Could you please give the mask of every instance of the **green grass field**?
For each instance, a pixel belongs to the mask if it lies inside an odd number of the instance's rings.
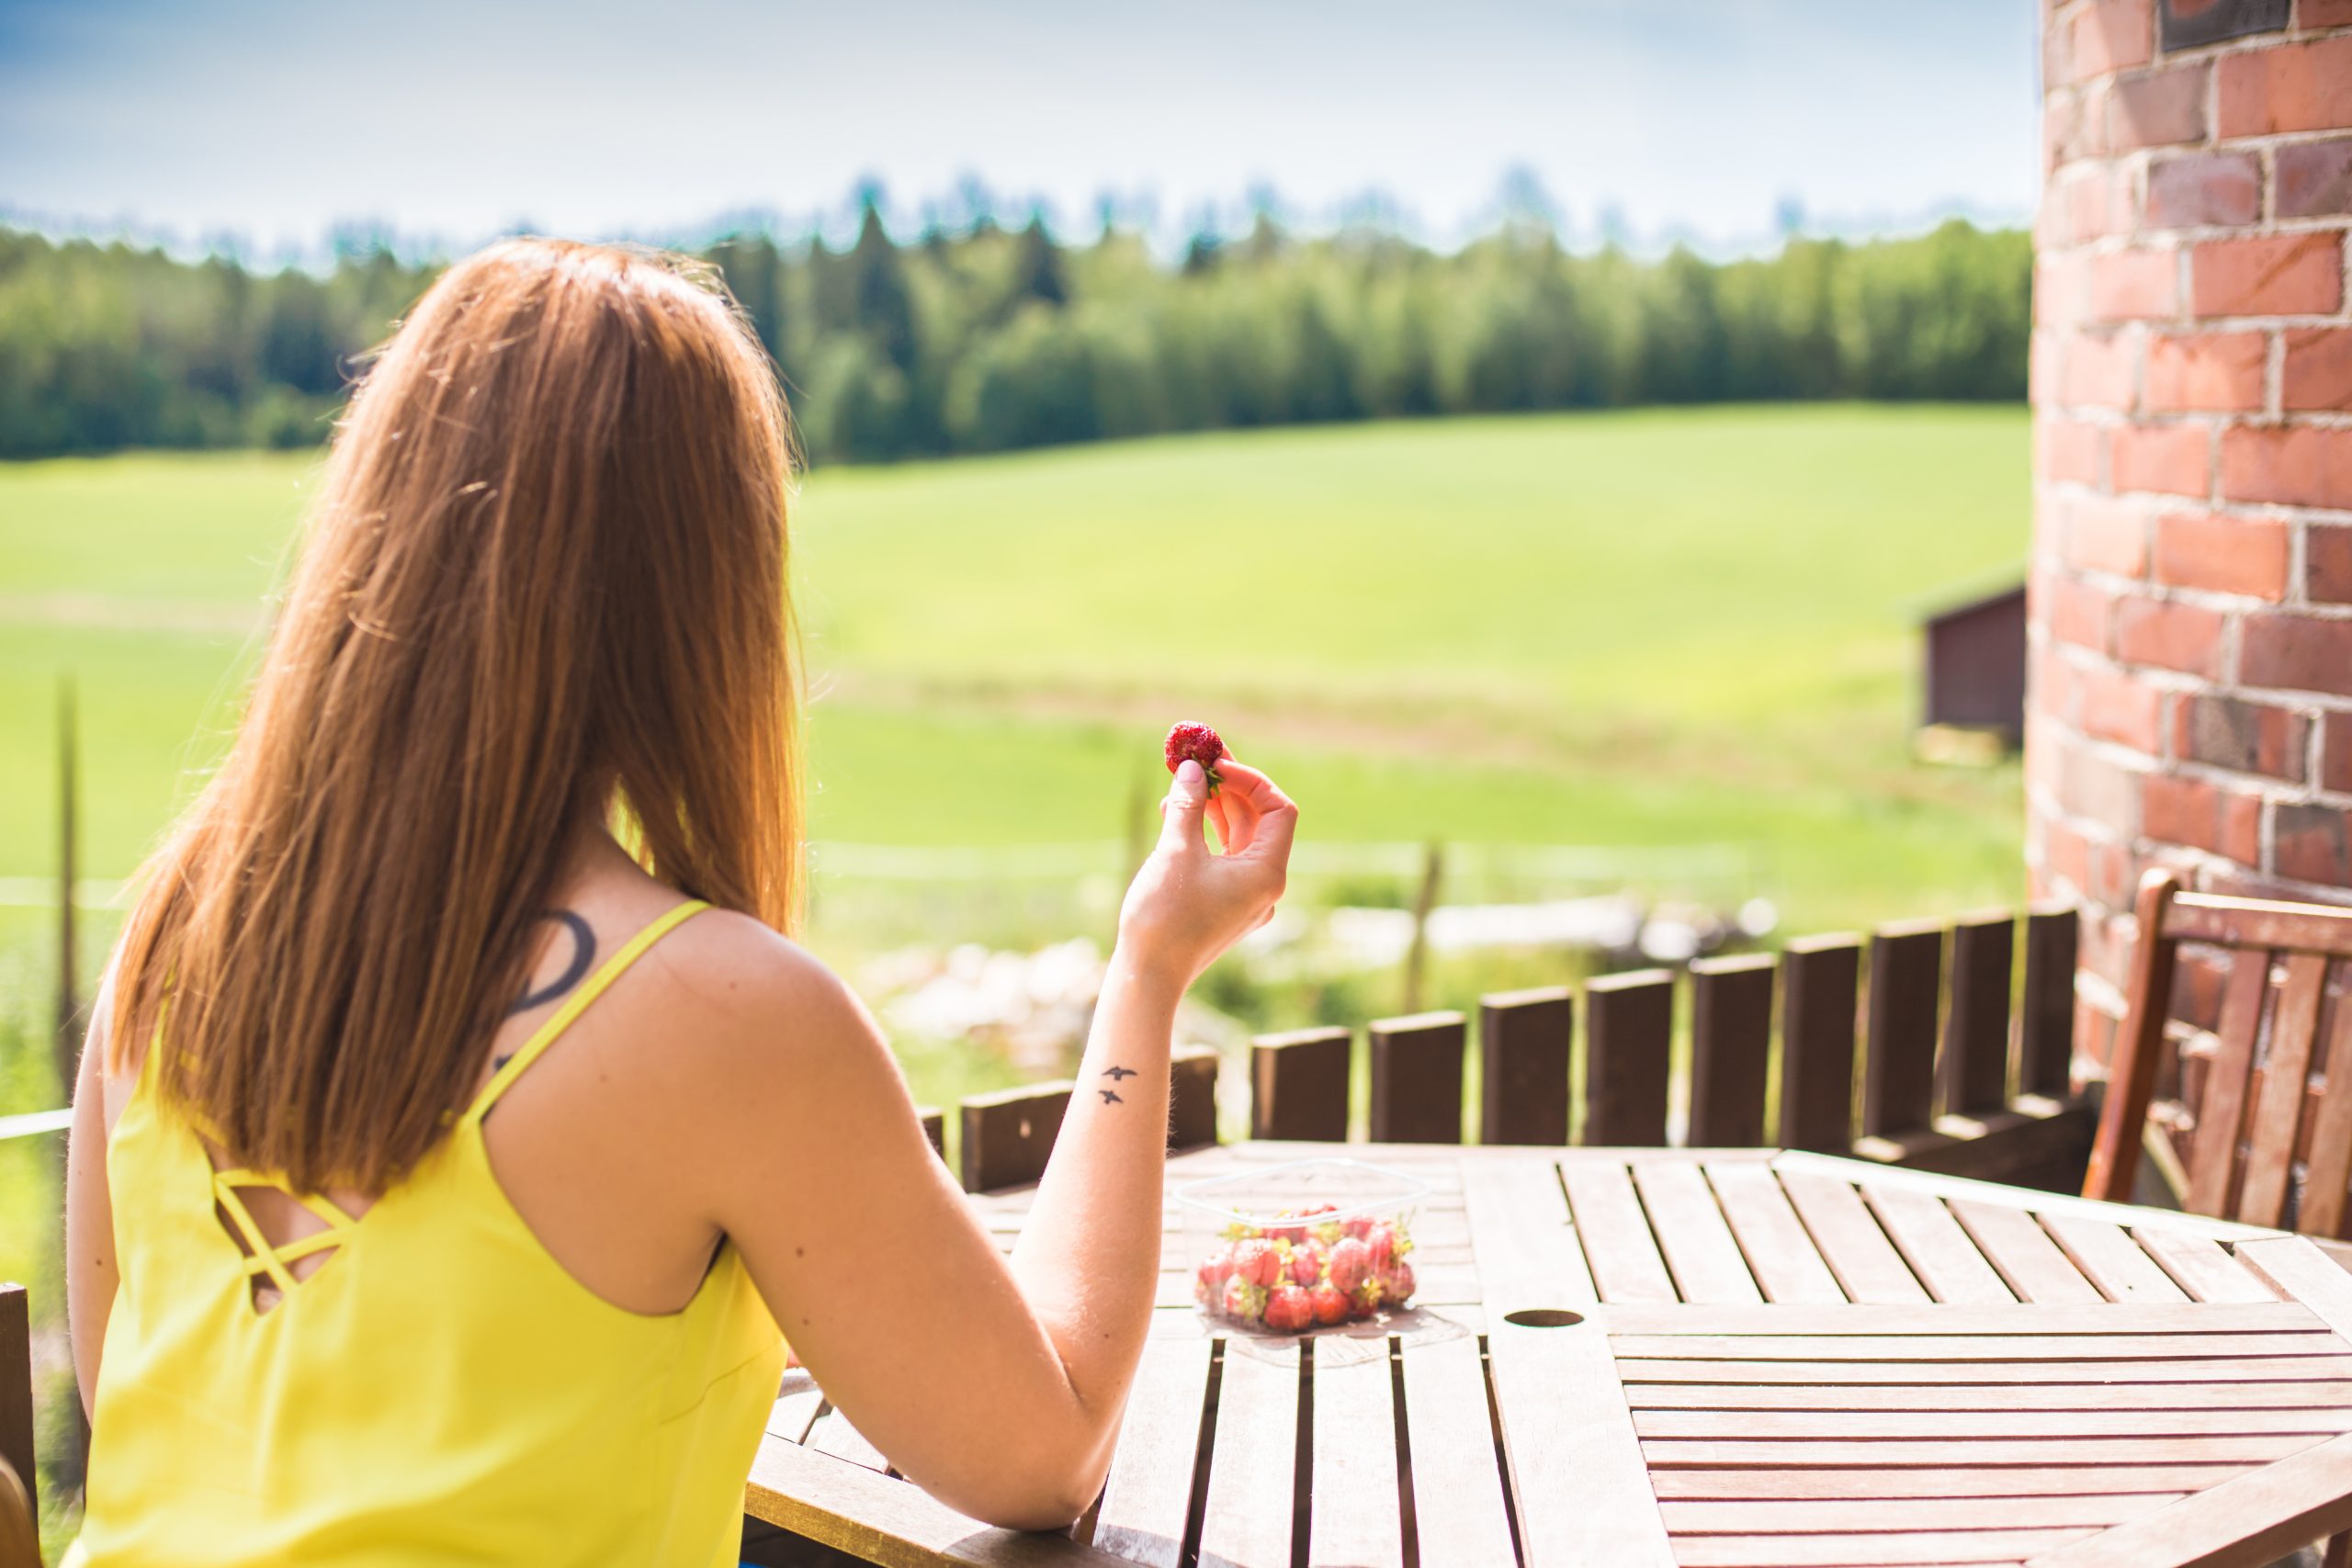
[[[869,844],[996,846],[1116,840],[1171,717],[1204,716],[1293,788],[1310,840],[1739,847],[1794,931],[2016,898],[2020,788],[2014,765],[1971,773],[1917,765],[1908,755],[1919,600],[2021,561],[2028,526],[2028,417],[2014,408],[1790,406],[1436,422],[1212,435],[811,476],[797,517],[800,589],[813,683],[814,837]],[[226,739],[316,457],[148,455],[0,467],[0,878],[45,878],[54,871],[53,681],[69,671],[79,683],[85,752],[84,874],[127,875]],[[41,917],[0,909],[0,1005],[30,1020],[43,1004]],[[830,940],[821,887],[813,942]]]

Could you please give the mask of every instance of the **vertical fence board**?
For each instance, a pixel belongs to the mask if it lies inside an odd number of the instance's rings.
[[[2018,1036],[2018,1092],[2063,1100],[2070,1091],[2079,915],[2072,905],[2043,905],[2030,909],[2026,921],[2023,993]]]
[[[965,1098],[961,1102],[960,1150],[963,1185],[967,1191],[981,1192],[1033,1182],[1041,1175],[1068,1108],[1074,1084],[1065,1080]]]
[[[1559,1145],[1567,1143],[1569,1116],[1568,1077],[1575,1010],[1574,993],[1566,987],[1486,995],[1480,1001],[1479,1048],[1481,1066],[1481,1141],[1487,1144]]]
[[[930,1106],[917,1106],[917,1113],[924,1134],[936,1154],[944,1159],[944,1114],[940,1108]]]
[[[1955,921],[1951,933],[1951,993],[1939,1069],[1941,1105],[1946,1112],[1974,1114],[2001,1110],[2007,1101],[2015,926],[2014,915],[2004,909]]]
[[[1652,969],[1599,977],[1587,986],[1588,1037],[1585,1057],[1585,1118],[1579,1142],[1587,1145],[1659,1146],[1665,1145],[1672,1022],[1673,979],[1669,971]]]
[[[1200,1147],[1218,1142],[1216,1089],[1220,1060],[1216,1049],[1204,1045],[1177,1046],[1172,1055],[1170,1111],[1170,1151]]]
[[[1931,1122],[1943,930],[1936,921],[1896,922],[1876,929],[1871,942],[1861,1129],[1866,1135],[1891,1137],[1927,1128]]]
[[[1775,960],[1769,953],[1699,960],[1690,963],[1692,1047],[1687,1145],[1701,1147],[1755,1146],[1763,1143]]]
[[[1251,1132],[1252,1138],[1343,1142],[1347,1135],[1352,1044],[1351,1031],[1340,1028],[1318,1028],[1256,1036],[1252,1041]]]
[[[1843,1154],[1851,1145],[1860,944],[1854,936],[1840,934],[1797,939],[1782,952],[1781,1011],[1782,1053],[1778,1143],[1791,1148]]]
[[[0,1455],[17,1473],[29,1497],[37,1498],[28,1307],[28,1292],[18,1284],[0,1284]]]
[[[1459,1144],[1462,1138],[1463,1072],[1467,1021],[1460,1011],[1438,1011],[1374,1021],[1368,1028],[1370,1053],[1370,1136],[1373,1142]]]

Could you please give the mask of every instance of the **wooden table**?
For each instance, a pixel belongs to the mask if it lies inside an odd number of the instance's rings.
[[[1103,1497],[1068,1538],[997,1531],[946,1508],[899,1479],[811,1383],[787,1384],[751,1476],[746,1511],[879,1562],[1532,1565],[2020,1563],[2071,1568],[2261,1563],[2352,1522],[2352,1278],[2308,1241],[2267,1230],[1795,1153],[1260,1144],[1208,1149],[1170,1161],[1170,1182],[1325,1152],[1382,1162],[1430,1182],[1415,1221],[1419,1310],[1382,1332],[1281,1343],[1216,1337],[1191,1305],[1191,1251],[1171,1205],[1158,1316]],[[1028,1199],[1013,1193],[973,1200],[1009,1245]]]

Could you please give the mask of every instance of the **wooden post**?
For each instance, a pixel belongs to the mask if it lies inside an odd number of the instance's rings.
[[[1931,1121],[1944,928],[1932,920],[1883,925],[1874,931],[1870,945],[1870,971],[1861,1128],[1863,1134],[1889,1138],[1928,1128]]]
[[[930,1106],[917,1106],[918,1116],[925,1135],[936,1154],[944,1160],[944,1115],[940,1108]]]
[[[77,694],[72,675],[61,675],[58,689],[60,823],[58,961],[52,1050],[60,1093],[70,1100],[76,1080],[80,1041],[75,899],[78,798]]]
[[[1574,992],[1563,986],[1493,994],[1481,998],[1478,1032],[1481,1061],[1481,1142],[1487,1144],[1561,1145],[1569,1138],[1569,1067],[1575,1013]]]
[[[2018,1092],[2063,1100],[2071,1092],[2075,991],[2080,916],[2071,904],[2045,904],[2033,907],[2027,915],[2022,1002],[2018,1034]]]
[[[1405,1014],[1417,1014],[1422,1007],[1427,955],[1427,925],[1438,896],[1443,869],[1441,845],[1433,840],[1426,846],[1422,874],[1415,898],[1411,938],[1406,959],[1403,1002]]]
[[[1770,954],[1755,954],[1695,960],[1691,964],[1692,1044],[1687,1145],[1698,1147],[1757,1146],[1763,1143],[1775,962]]]
[[[1841,1154],[1849,1151],[1852,1136],[1856,1030],[1860,992],[1860,943],[1855,936],[1841,933],[1797,939],[1787,944],[1782,956],[1781,1039],[1782,1048],[1778,1141],[1785,1147]]]
[[[1176,1046],[1171,1056],[1171,1078],[1170,1101],[1170,1151],[1177,1151],[1214,1145],[1219,1140],[1216,1091],[1220,1060],[1216,1049],[1203,1044]]]
[[[1578,1142],[1589,1145],[1658,1146],[1665,1145],[1672,1026],[1673,977],[1668,970],[1649,969],[1599,977],[1587,984],[1588,1037],[1585,1057],[1585,1119]]]
[[[27,1290],[19,1284],[0,1283],[0,1456],[17,1472],[29,1497],[38,1498],[28,1309]]]
[[[960,1102],[960,1160],[963,1186],[969,1192],[982,1192],[1035,1182],[1043,1172],[1075,1086],[1066,1080],[967,1097]]]
[[[2007,1103],[2015,920],[2010,911],[2001,910],[1964,918],[1954,924],[1951,934],[1950,998],[1939,1068],[1941,1108],[1948,1113],[1973,1115],[2001,1111]]]
[[[1374,1021],[1368,1028],[1371,1069],[1370,1134],[1372,1142],[1456,1144],[1462,1142],[1463,1072],[1466,1031],[1466,1017],[1458,1011],[1440,1011]]]
[[[1348,1134],[1353,1036],[1346,1028],[1319,1028],[1255,1036],[1251,1048],[1251,1138],[1344,1142]]]

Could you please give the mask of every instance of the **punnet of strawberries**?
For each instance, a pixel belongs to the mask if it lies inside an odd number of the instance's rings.
[[[1406,1305],[1417,1287],[1408,1256],[1414,1247],[1402,1216],[1385,1220],[1340,1211],[1326,1203],[1278,1213],[1266,1225],[1238,1223],[1227,1226],[1222,1243],[1196,1267],[1195,1299],[1211,1315],[1278,1332],[1297,1332],[1365,1318]]]

